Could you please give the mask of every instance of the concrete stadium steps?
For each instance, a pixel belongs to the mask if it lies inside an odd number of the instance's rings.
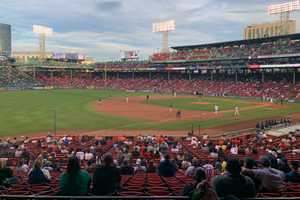
[[[287,127],[277,129],[273,130],[270,130],[266,132],[269,135],[277,137],[288,135],[291,132],[295,132],[296,130],[300,130],[300,124],[296,125],[295,125]]]

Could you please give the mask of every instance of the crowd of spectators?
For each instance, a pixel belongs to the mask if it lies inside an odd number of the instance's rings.
[[[295,85],[282,80],[283,81],[267,81],[263,82],[255,81],[244,81],[218,80],[214,81],[210,80],[195,79],[191,80],[183,79],[171,79],[153,78],[151,79],[143,77],[143,78],[138,77],[134,78],[107,78],[106,80],[101,77],[86,77],[82,78],[78,77],[62,76],[39,76],[38,80],[43,84],[47,86],[52,86],[60,88],[90,88],[101,89],[105,88],[137,91],[146,90],[152,92],[169,93],[176,92],[178,93],[195,94],[195,93],[209,96],[230,96],[253,97],[260,98],[266,101],[273,101],[282,99],[285,100],[300,100],[300,84],[298,83]]]
[[[7,66],[5,67],[0,67],[0,88],[4,88],[21,89],[29,89],[33,87],[38,84],[38,81],[34,78],[19,70],[13,67]]]
[[[76,136],[65,136],[55,137],[50,134],[46,137],[36,138],[20,137],[0,141],[1,154],[0,165],[0,193],[7,194],[30,193],[60,195],[129,195],[180,195],[189,196],[194,199],[205,198],[213,199],[227,197],[232,195],[238,198],[243,198],[268,195],[296,196],[300,191],[300,180],[299,163],[300,151],[299,146],[300,130],[288,135],[276,138],[267,135],[263,132],[230,138],[221,137],[216,139],[211,139],[206,134],[199,137],[190,134],[186,137],[155,136],[115,137]]]
[[[105,69],[105,68],[109,69],[113,69],[117,68],[121,69],[124,68],[128,69],[135,68],[146,68],[150,67],[151,64],[150,61],[144,60],[146,61],[120,61],[104,62],[98,63],[96,64],[96,68]]]
[[[287,38],[285,39],[280,39],[275,41],[262,43],[263,42],[254,43],[246,44],[248,43],[238,45],[234,44],[230,44],[219,47],[209,47],[205,46],[205,47],[194,48],[188,49],[190,48],[177,49],[176,51],[168,53],[156,53],[152,55],[151,60],[155,62],[160,61],[172,61],[197,60],[230,59],[252,58],[256,58],[260,56],[269,56],[291,54],[300,53],[300,44],[299,40],[292,40]]]

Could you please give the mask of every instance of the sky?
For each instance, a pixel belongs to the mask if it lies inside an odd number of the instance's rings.
[[[170,46],[188,45],[235,40],[243,39],[243,31],[246,26],[252,24],[277,20],[280,16],[269,16],[266,11],[268,4],[285,2],[283,0],[0,0],[0,23],[12,24],[13,51],[36,51],[38,48],[38,36],[32,32],[32,24],[38,24],[53,27],[55,33],[51,38],[47,38],[46,47],[47,51],[60,52],[77,52],[86,54],[98,61],[119,60],[121,53],[119,52],[126,50],[137,50],[141,58],[145,59],[154,52],[158,52],[161,47],[162,37],[161,33],[152,33],[152,23],[172,19],[176,20],[176,30],[171,32],[169,38],[169,42]],[[297,30],[299,33],[300,21],[300,10],[291,15],[293,19],[299,19],[297,23]]]

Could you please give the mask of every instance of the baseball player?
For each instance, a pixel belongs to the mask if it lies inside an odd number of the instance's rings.
[[[214,109],[215,114],[218,114],[219,110],[219,106],[217,104],[216,106],[215,104]]]
[[[239,107],[237,106],[235,106],[235,110],[234,115],[236,119],[240,114],[239,111]]]

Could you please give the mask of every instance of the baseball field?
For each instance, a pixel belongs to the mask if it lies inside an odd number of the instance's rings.
[[[277,119],[284,116],[288,116],[295,120],[300,119],[300,104],[296,103],[284,103],[284,105],[262,102],[257,100],[217,97],[204,97],[160,95],[150,94],[148,102],[146,99],[146,93],[128,93],[120,91],[76,90],[43,90],[39,91],[20,91],[0,92],[0,136],[27,135],[51,132],[90,132],[103,131],[107,132],[138,131],[150,130],[161,131],[180,131],[185,132],[194,128],[200,128],[206,131],[217,132],[222,132],[254,127],[256,123],[264,119],[275,118]],[[234,116],[234,109],[237,105],[240,115],[237,117]],[[214,109],[216,104],[219,108],[219,112],[215,114]],[[180,118],[176,117],[176,113],[180,110],[181,114]]]

